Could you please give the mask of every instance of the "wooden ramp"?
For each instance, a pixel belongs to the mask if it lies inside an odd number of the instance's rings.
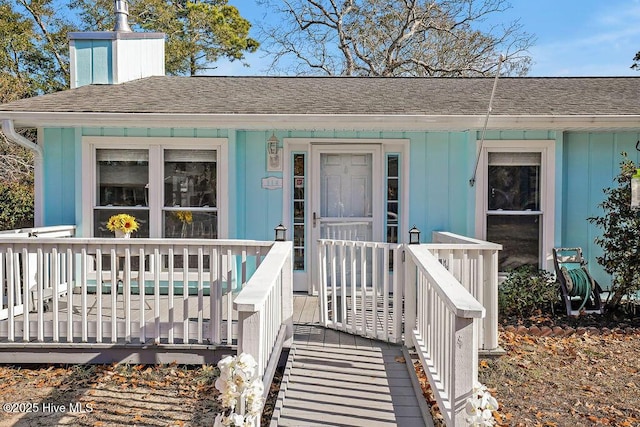
[[[431,419],[425,421],[426,403],[418,401],[401,346],[330,330],[318,325],[318,298],[304,296],[294,296],[294,344],[290,354],[277,406],[270,426],[423,426],[431,424]]]

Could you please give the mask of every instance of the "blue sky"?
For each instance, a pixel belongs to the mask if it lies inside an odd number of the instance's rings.
[[[640,77],[640,72],[629,69],[636,52],[640,51],[640,0],[511,0],[512,8],[507,12],[498,15],[493,19],[509,21],[519,19],[526,31],[535,35],[537,39],[530,52],[534,62],[529,76],[619,76],[628,75]],[[239,63],[221,62],[211,74],[222,75],[262,75],[269,61],[259,52],[248,57],[251,68],[244,67]],[[229,3],[237,7],[242,15],[253,23],[263,19],[265,12],[254,0],[229,0]]]

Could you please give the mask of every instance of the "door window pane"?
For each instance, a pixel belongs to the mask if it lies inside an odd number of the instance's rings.
[[[306,184],[306,168],[305,153],[293,154],[293,223],[294,233],[293,237],[294,253],[294,270],[305,270],[305,234],[306,230],[305,217],[306,198],[305,194]]]
[[[323,221],[321,225],[320,236],[324,239],[346,240],[361,241],[372,241],[372,222],[366,221],[368,222],[349,221],[335,222]]]
[[[399,156],[395,154],[387,156],[387,215],[387,242],[392,243],[398,243],[399,213],[399,185],[398,164]]]
[[[372,154],[321,154],[321,217],[372,217]]]

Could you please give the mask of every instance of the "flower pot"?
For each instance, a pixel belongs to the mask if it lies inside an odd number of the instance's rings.
[[[125,232],[118,230],[114,230],[115,236],[117,238],[130,238],[131,234],[130,232]]]

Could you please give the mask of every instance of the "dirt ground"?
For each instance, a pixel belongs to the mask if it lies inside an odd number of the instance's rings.
[[[500,345],[508,352],[499,358],[480,359],[479,380],[488,387],[501,406],[494,414],[498,426],[535,426],[539,427],[612,426],[629,427],[640,426],[640,330],[633,333],[609,333],[605,335],[588,333],[575,334],[565,337],[541,337],[502,331],[500,335]],[[428,403],[436,404],[428,387],[424,386]],[[440,417],[435,408],[435,418]]]
[[[91,426],[136,425],[161,426],[191,426],[212,425],[219,407],[216,400],[217,392],[214,387],[216,368],[208,366],[189,368],[172,365],[155,366],[133,365],[83,366],[79,365],[68,367],[28,367],[0,366],[0,399],[3,405],[0,415],[0,426],[52,426],[56,425]]]
[[[167,426],[212,426],[216,415],[221,410],[217,399],[218,393],[214,386],[218,373],[214,366],[187,367],[175,365],[115,365],[38,366],[0,366],[0,402],[3,406],[0,412],[0,427],[17,426],[54,426],[58,425],[89,426],[120,426],[124,425]],[[262,425],[269,425],[282,377],[282,370],[277,369],[263,413]]]
[[[559,338],[544,338],[505,332],[500,335],[501,344],[508,354],[497,359],[480,360],[479,380],[492,389],[502,407],[498,414],[499,425],[520,426],[639,426],[640,418],[640,333],[596,335],[588,333]]]

